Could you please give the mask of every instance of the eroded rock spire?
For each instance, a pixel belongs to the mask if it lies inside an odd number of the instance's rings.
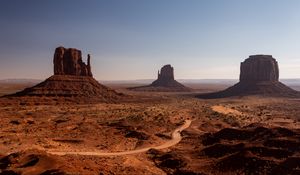
[[[90,56],[88,53],[87,66],[82,60],[82,55],[81,51],[74,48],[69,48],[59,47],[55,49],[55,50],[53,62],[54,64],[54,75],[67,75],[86,76],[90,76],[92,77],[90,61]]]

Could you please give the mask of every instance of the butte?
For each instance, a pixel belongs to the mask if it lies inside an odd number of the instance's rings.
[[[226,89],[222,91],[211,93],[198,95],[199,98],[222,98],[234,96],[242,96],[255,95],[281,97],[300,97],[300,93],[296,91],[285,85],[279,81],[279,70],[277,61],[270,55],[252,55],[243,62],[241,63],[240,68],[240,75],[239,82],[233,86]]]
[[[37,100],[37,101],[45,99],[45,100],[49,100],[53,99],[59,101],[63,99],[67,101],[72,101],[78,103],[103,102],[114,102],[120,98],[122,94],[120,94],[113,90],[101,84],[93,78],[92,71],[91,73],[90,54],[88,56],[86,65],[82,60],[82,55],[81,51],[74,48],[69,48],[59,47],[55,49],[53,62],[54,64],[54,75],[53,75],[44,81],[32,87],[26,89],[20,92],[10,95],[4,97],[21,97],[24,99]]]
[[[149,85],[145,86],[142,86],[130,88],[127,88],[131,90],[141,91],[145,91],[164,92],[188,92],[192,90],[178,82],[174,79],[174,68],[170,65],[169,64],[163,66],[159,72],[158,70],[158,75],[157,80],[156,80]]]

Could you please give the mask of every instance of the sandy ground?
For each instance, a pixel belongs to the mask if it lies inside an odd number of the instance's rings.
[[[237,115],[241,116],[242,114],[240,111],[226,107],[224,106],[216,105],[211,107],[213,111],[215,111],[219,113],[227,115],[230,114]]]
[[[0,173],[11,172],[24,175],[34,175],[55,173],[68,174],[140,174],[271,174],[277,172],[284,174],[297,174],[299,169],[300,127],[300,99],[256,97],[258,96],[205,100],[194,98],[192,94],[176,93],[152,93],[132,92],[126,91],[122,86],[121,91],[136,97],[133,101],[111,104],[102,103],[81,105],[65,103],[55,104],[26,104],[9,99],[1,99],[0,104]],[[92,155],[96,153],[132,153],[136,154],[103,157]],[[46,153],[49,151],[63,153],[74,153],[76,154],[56,155]],[[192,120],[189,127],[183,122]],[[230,164],[227,162],[239,162]],[[83,156],[77,153],[82,152]]]
[[[182,131],[186,129],[190,126],[192,121],[190,120],[186,120],[184,124],[181,126],[177,128],[172,132],[172,136],[171,139],[160,145],[156,146],[151,146],[139,149],[132,150],[128,151],[112,152],[108,152],[92,151],[77,151],[79,152],[66,151],[58,150],[60,151],[45,150],[47,153],[57,155],[79,155],[98,156],[119,156],[135,154],[142,153],[146,152],[151,149],[157,149],[155,150],[165,149],[174,146],[180,142],[182,138],[181,133],[180,135],[181,131]]]

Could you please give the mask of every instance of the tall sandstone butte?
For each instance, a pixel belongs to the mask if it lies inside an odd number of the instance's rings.
[[[86,65],[82,60],[82,55],[81,51],[76,49],[72,48],[67,49],[63,47],[59,47],[55,49],[54,60],[53,58],[54,68],[54,75],[71,75],[84,76],[88,76],[92,77],[91,67],[90,62],[90,56],[88,53],[88,57],[87,60],[88,64]]]
[[[150,85],[155,86],[172,86],[173,84],[178,85],[175,79],[174,78],[174,69],[171,65],[167,64],[169,65],[165,65],[162,67],[160,73],[158,70],[158,75],[157,80],[156,80]]]
[[[168,92],[168,91],[172,92],[179,91],[191,91],[191,89],[185,86],[178,82],[174,79],[174,68],[169,64],[163,66],[159,72],[158,70],[158,75],[157,80],[156,80],[149,85],[148,86],[144,86],[129,88],[130,90],[147,91],[164,91]]]
[[[24,90],[8,96],[13,97],[15,96],[20,97],[46,97],[58,99],[67,99],[73,101],[77,103],[100,102],[113,102],[119,99],[121,95],[115,91],[101,84],[92,77],[91,67],[90,62],[90,55],[88,55],[87,62],[87,66],[82,60],[82,56],[81,51],[76,49],[72,48],[67,49],[63,47],[59,47],[55,49],[53,61],[54,67],[54,75],[42,82],[33,87],[27,88]],[[42,99],[36,99],[39,101]]]
[[[300,93],[290,88],[279,81],[279,70],[277,61],[270,55],[252,55],[240,64],[240,78],[238,83],[231,87],[222,91],[213,93],[205,94],[201,94],[197,97],[204,98],[220,98],[234,96],[258,95],[273,96],[298,97]]]
[[[279,80],[279,70],[277,61],[270,55],[252,55],[247,59],[243,62],[241,63],[240,70],[240,82],[258,82],[265,81],[274,82]]]

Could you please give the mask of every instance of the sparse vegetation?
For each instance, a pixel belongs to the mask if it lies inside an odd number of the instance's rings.
[[[245,150],[256,156],[258,161],[264,162],[266,156],[273,155],[282,163],[275,165],[279,168],[289,161],[291,155],[297,155],[297,150],[292,154],[290,150],[285,150],[284,144],[298,145],[293,140],[284,142],[277,139],[271,139],[267,134],[274,130],[262,130],[257,136],[261,139],[270,139],[260,144],[247,146],[248,141],[239,130],[245,128],[255,128],[263,126],[269,128],[280,126],[294,132],[294,128],[299,127],[299,101],[279,98],[248,97],[243,99],[200,100],[186,96],[177,95],[173,93],[162,97],[160,93],[145,94],[141,92],[135,92],[136,99],[132,97],[131,101],[110,104],[104,103],[86,104],[64,103],[58,99],[53,104],[50,100],[48,104],[31,101],[21,105],[13,99],[1,99],[0,115],[1,115],[0,149],[6,152],[17,152],[31,148],[42,148],[46,150],[98,151],[107,152],[117,152],[142,148],[162,144],[171,139],[171,134],[174,129],[182,124],[185,119],[189,118],[193,120],[191,127],[182,133],[183,139],[179,145],[167,150],[159,151],[154,158],[148,154],[133,155],[128,158],[121,157],[111,158],[75,156],[58,157],[51,155],[52,159],[70,163],[70,167],[82,166],[82,161],[87,161],[85,169],[79,171],[87,173],[98,172],[99,168],[104,171],[108,170],[122,172],[125,161],[141,161],[160,172],[173,173],[205,174],[210,171],[214,175],[218,170],[214,163],[210,164],[212,160],[216,161],[218,167],[222,169],[228,160],[243,159],[249,165],[255,165],[248,157],[241,153]],[[218,133],[226,134],[226,128],[235,128],[237,136],[245,140],[224,140],[214,137]],[[214,153],[222,153],[221,157],[211,159],[211,150],[215,149]],[[118,164],[121,168],[106,166],[99,166],[99,164]],[[264,164],[266,170],[271,171],[275,164]],[[58,171],[67,172],[72,172],[72,168],[67,167]],[[285,130],[275,130],[281,133],[291,133]],[[240,164],[238,169],[248,167],[244,164]],[[220,108],[213,108],[213,106],[220,106]],[[136,168],[134,164],[129,167]],[[291,172],[296,170],[290,168]],[[244,144],[241,148],[240,144]]]

